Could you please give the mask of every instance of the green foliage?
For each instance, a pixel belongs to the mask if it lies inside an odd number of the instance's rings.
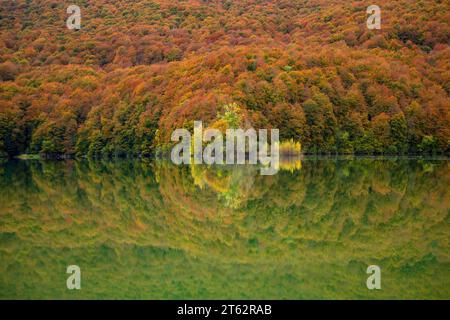
[[[241,109],[238,104],[234,103],[230,103],[232,104],[227,104],[223,106],[223,111],[217,115],[218,119],[223,121],[227,123],[227,128],[234,129],[240,128],[242,124],[242,118]]]
[[[421,142],[418,146],[419,150],[423,152],[424,153],[432,154],[436,153],[437,149],[437,144],[436,139],[432,136],[431,136],[428,135],[423,137]]]
[[[392,143],[391,146],[395,147],[395,153],[403,153],[407,152],[408,148],[408,129],[406,120],[403,115],[398,115],[390,119],[390,134]]]
[[[5,112],[0,112],[0,157],[4,157],[13,156],[17,155],[24,151],[25,137],[22,129],[22,125],[20,120],[21,112],[17,110],[8,110]]]

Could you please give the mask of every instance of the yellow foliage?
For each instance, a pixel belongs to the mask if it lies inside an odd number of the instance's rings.
[[[301,143],[292,139],[289,139],[291,140],[281,142],[279,146],[279,150],[281,155],[300,155],[301,153]]]

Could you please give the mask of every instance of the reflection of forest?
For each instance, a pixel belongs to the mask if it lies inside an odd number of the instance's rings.
[[[74,263],[91,266],[85,277],[92,279],[83,294],[90,297],[185,298],[199,297],[218,298],[276,298],[421,297],[450,298],[450,263],[448,250],[449,230],[449,173],[447,161],[368,159],[345,160],[305,158],[301,163],[289,164],[276,176],[260,176],[258,168],[250,166],[191,166],[177,167],[165,162],[148,163],[135,161],[103,162],[28,162],[8,163],[0,168],[0,297],[51,297],[56,294],[71,297],[64,289],[65,265]],[[375,293],[365,289],[365,267],[375,262],[383,268],[383,290]]]

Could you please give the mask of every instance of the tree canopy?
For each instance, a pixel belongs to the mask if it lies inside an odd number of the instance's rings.
[[[366,3],[362,1],[326,0],[251,0],[171,1],[79,0],[73,2],[81,7],[81,30],[69,30],[66,26],[66,4],[53,0],[18,0],[2,3],[0,12],[0,155],[13,156],[22,153],[40,153],[50,155],[84,155],[95,156],[148,155],[170,143],[170,132],[176,128],[191,128],[195,119],[213,125],[218,123],[228,104],[240,106],[242,124],[256,128],[279,128],[281,139],[301,142],[303,151],[314,153],[448,153],[450,137],[449,95],[450,91],[450,25],[448,1],[410,0],[382,2],[382,30],[369,30],[366,25]]]

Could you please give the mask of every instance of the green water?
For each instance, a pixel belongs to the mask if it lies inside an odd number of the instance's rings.
[[[217,167],[197,166],[178,167],[165,162],[119,161],[114,162],[68,161],[64,162],[14,161],[0,164],[0,299],[114,299],[118,298],[133,299],[365,299],[450,298],[449,209],[450,177],[448,160],[341,158],[306,158],[301,161],[284,162],[277,176],[260,176],[258,168],[250,166]],[[381,266],[381,290],[368,290],[366,268],[372,264]],[[68,290],[66,268],[74,264],[81,268],[81,290]]]

